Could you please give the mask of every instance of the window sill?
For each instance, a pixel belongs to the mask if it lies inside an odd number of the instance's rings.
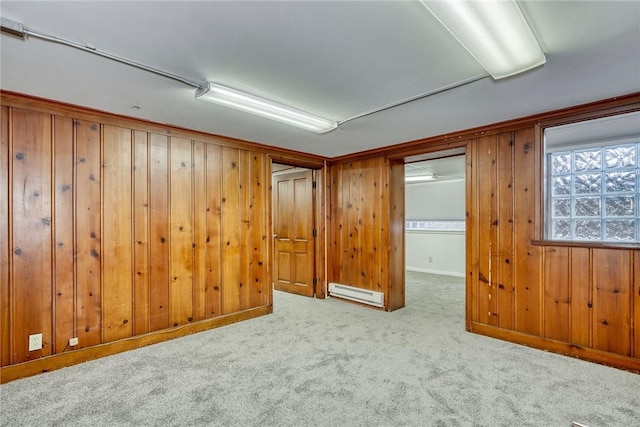
[[[531,244],[535,246],[545,246],[568,247],[596,248],[611,249],[640,249],[640,243],[635,243],[597,242],[575,241],[546,240],[545,240],[532,240]]]

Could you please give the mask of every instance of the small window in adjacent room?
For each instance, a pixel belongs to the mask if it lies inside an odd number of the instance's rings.
[[[599,242],[615,242],[636,243],[640,242],[640,127],[640,111],[576,123],[546,128],[544,133],[545,153],[545,201],[546,211],[545,232],[547,240]]]

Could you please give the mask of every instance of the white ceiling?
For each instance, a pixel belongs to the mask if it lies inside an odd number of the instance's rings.
[[[465,179],[465,155],[459,155],[451,157],[441,158],[412,163],[405,164],[405,177],[418,176],[435,176],[435,180],[420,182],[420,184],[427,184],[436,183],[439,181]]]
[[[58,36],[196,81],[212,80],[339,121],[485,73],[482,69],[417,1],[271,1],[57,2],[1,1],[0,14],[32,29]],[[195,89],[187,85],[72,48],[33,38],[23,40],[3,34],[0,38],[0,88],[8,90],[211,133],[332,157],[465,129],[634,92],[640,92],[640,1],[519,1],[548,59],[543,67],[497,82],[490,78],[346,123],[330,133],[319,135],[194,99]]]
[[[629,113],[580,122],[546,128],[545,131],[545,149],[551,149],[556,150],[571,147],[591,145],[597,145],[630,142],[637,142],[640,137],[640,112]]]

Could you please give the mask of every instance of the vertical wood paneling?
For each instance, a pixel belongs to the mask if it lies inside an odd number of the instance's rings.
[[[207,230],[206,223],[207,216],[206,177],[206,145],[201,142],[193,141],[192,159],[193,169],[192,173],[193,187],[193,235],[194,247],[193,270],[193,321],[198,321],[206,318],[205,295],[206,297],[206,274],[205,270],[206,248],[206,234]]]
[[[267,205],[270,198],[268,167],[265,154],[175,138],[105,125],[102,141],[101,124],[2,106],[0,118],[0,363],[4,366],[63,351],[71,335],[78,335],[81,348],[270,302]],[[468,147],[468,267],[472,285],[467,297],[475,321],[625,356],[640,357],[640,254],[631,249],[543,246],[535,242],[540,223],[541,151],[532,128],[470,140]],[[334,165],[330,170],[328,280],[386,292],[390,310],[394,305],[401,251],[397,251],[400,216],[394,167],[382,157]],[[43,332],[44,351],[28,352],[28,334]],[[478,293],[489,282],[497,287],[490,300],[488,290]]]
[[[356,161],[336,165],[331,168],[331,222],[329,255],[331,262],[328,281],[345,284],[365,289],[384,292],[388,300],[391,285],[389,265],[391,254],[395,247],[402,252],[402,234],[391,236],[390,226],[393,197],[404,197],[402,192],[392,193],[389,186],[391,167],[386,158],[381,157],[373,159]],[[403,301],[402,293],[403,273],[393,279],[398,292],[394,300]],[[401,217],[404,210],[403,200],[395,200],[397,208],[393,221]],[[401,259],[403,253],[399,253],[397,259]]]
[[[17,303],[13,304],[14,314],[14,364],[51,354],[52,332],[51,316],[52,302],[52,290],[51,169],[51,153],[52,120],[50,115],[29,111],[14,109],[11,123],[13,151],[12,165],[13,179],[12,210],[13,220],[13,246],[12,250],[13,278],[11,293]],[[28,352],[29,334],[43,333],[43,350]]]
[[[494,135],[478,139],[478,187],[477,191],[478,217],[479,253],[478,251],[479,267],[477,289],[478,321],[486,324],[497,325],[497,311],[495,286],[499,269],[497,263],[499,247],[497,239],[497,219],[498,213],[497,194],[497,155],[498,151],[497,140]]]
[[[109,236],[102,241],[102,292],[103,342],[109,342],[128,337],[133,334],[133,267],[132,222],[133,215],[132,200],[132,167],[132,130],[113,126],[103,126],[103,236]]]
[[[100,182],[101,172],[101,149],[100,124],[82,121],[76,121],[76,168],[75,173],[76,203],[76,279],[77,335],[79,339],[79,348],[92,346],[102,343],[101,302],[101,186]]]
[[[512,132],[498,134],[497,173],[497,188],[498,198],[497,215],[494,226],[497,232],[497,241],[498,247],[495,253],[495,269],[497,281],[493,287],[496,297],[497,326],[507,329],[513,329],[514,318],[513,313],[513,231],[513,212],[514,208],[513,189],[513,137]]]
[[[242,149],[239,153],[239,187],[238,191],[239,201],[239,207],[238,211],[240,216],[239,233],[240,242],[239,253],[240,257],[239,274],[239,309],[244,310],[249,309],[251,302],[251,272],[250,268],[251,256],[250,246],[251,230],[251,225],[250,221],[251,215],[250,187],[251,179],[251,168],[250,153]]]
[[[517,331],[539,336],[541,335],[541,278],[540,269],[541,247],[532,245],[531,240],[536,238],[537,206],[536,200],[537,154],[533,128],[515,132],[514,145],[514,169],[516,173],[514,177],[514,240],[515,254],[514,259],[515,313],[515,327]]]
[[[322,299],[326,298],[327,287],[326,262],[326,255],[325,246],[327,243],[327,225],[326,218],[328,214],[326,210],[328,189],[327,174],[327,170],[313,170],[313,177],[316,184],[316,189],[313,194],[315,210],[314,211],[314,222],[318,228],[317,231],[317,236],[315,240],[315,270],[317,281],[315,292],[318,299]]]
[[[225,314],[270,303],[268,212],[270,170],[264,153],[148,133],[140,130],[1,106],[0,123],[0,365],[7,366],[56,353],[69,352],[224,314],[221,295],[225,294]],[[28,336],[43,333],[43,350],[28,352]],[[68,339],[79,338],[79,345],[69,349]]]
[[[404,249],[405,245],[404,232],[405,226],[404,203],[405,199],[404,164],[394,164],[390,164],[390,175],[389,180],[391,199],[391,212],[389,217],[390,243],[391,247],[389,277],[389,301],[387,305],[389,311],[395,310],[405,306],[405,273],[404,268],[405,264]],[[372,265],[377,266],[375,258]]]
[[[74,270],[74,200],[73,195],[75,191],[73,175],[74,165],[74,152],[73,121],[69,118],[54,117],[54,212],[53,217],[55,252],[55,268],[54,281],[55,285],[54,342],[53,352],[62,351],[68,344],[68,340],[75,336],[75,293]]]
[[[360,216],[361,202],[362,198],[361,191],[361,185],[362,171],[365,166],[365,161],[356,162],[350,163],[350,183],[348,205],[349,210],[348,223],[348,244],[350,259],[347,270],[348,278],[348,283],[353,286],[366,286],[364,283],[360,284],[360,279],[363,269],[361,256],[362,252],[362,240],[361,225],[362,220]]]
[[[377,196],[377,184],[376,173],[381,172],[376,167],[375,159],[368,159],[363,162],[362,168],[359,179],[361,188],[360,195],[358,202],[360,206],[360,213],[358,221],[360,227],[363,227],[363,231],[360,235],[360,260],[359,283],[363,288],[378,292],[385,292],[380,281],[380,266],[376,264],[374,260],[376,245],[376,240],[380,237],[377,231],[373,226],[375,219],[375,214],[379,199]],[[398,245],[394,241],[394,246],[391,250],[397,249]]]
[[[544,328],[544,336],[548,338],[566,342],[570,342],[571,336],[571,288],[569,274],[569,248],[557,247],[550,247],[544,249],[544,305],[545,309]]]
[[[134,136],[134,196],[133,200],[134,220],[134,329],[134,335],[144,334],[150,331],[149,325],[150,311],[149,254],[149,201],[148,196],[149,174],[148,159],[149,153],[148,136],[147,132],[135,131]]]
[[[149,242],[150,264],[149,276],[150,280],[150,331],[165,329],[170,326],[169,309],[169,179],[169,143],[167,137],[151,133],[150,141],[149,184]]]
[[[192,203],[192,162],[191,141],[173,137],[170,145],[171,149],[170,156],[171,162],[170,185],[170,302],[171,322],[172,326],[182,325],[192,321],[193,285],[193,256]]]
[[[350,243],[349,234],[350,236],[350,222],[352,207],[350,198],[351,178],[350,170],[353,165],[347,164],[341,167],[340,176],[340,180],[341,188],[338,196],[342,203],[342,212],[339,221],[340,232],[339,234],[338,243],[340,250],[340,263],[339,274],[336,280],[339,283],[350,285],[351,282],[349,274],[351,262]]]
[[[630,308],[631,280],[631,260],[630,251],[626,251],[607,249],[593,249],[593,302],[594,314],[593,347],[596,349],[629,356],[631,355],[631,326],[630,322],[631,316]]]
[[[466,242],[467,246],[466,253],[466,264],[468,271],[466,290],[466,295],[467,330],[472,330],[472,322],[480,322],[479,294],[478,294],[481,281],[480,274],[480,239],[479,220],[480,216],[479,189],[479,183],[481,179],[479,167],[479,148],[476,139],[467,142],[467,168],[466,172],[467,176],[466,198],[467,198],[466,215]]]
[[[328,275],[327,282],[339,282],[341,270],[342,252],[341,238],[343,226],[344,213],[342,193],[342,165],[336,165],[331,167],[329,189],[330,193],[328,215],[327,222],[329,225],[328,237],[329,235],[328,250],[328,264],[327,269]]]
[[[477,222],[477,213],[478,209],[477,196],[475,190],[478,178],[475,172],[477,161],[477,147],[473,140],[466,142],[465,153],[465,174],[466,178],[465,215],[466,224],[465,239],[466,249],[465,254],[466,280],[465,289],[465,326],[466,330],[471,331],[473,322],[478,320],[477,314],[477,305],[474,303],[477,297],[478,263],[478,249],[477,228],[475,225]]]
[[[391,170],[391,164],[388,159],[379,157],[376,162],[376,175],[382,187],[380,199],[376,209],[381,218],[378,229],[373,229],[371,224],[366,224],[365,229],[369,228],[373,230],[378,247],[387,249],[381,251],[379,263],[371,268],[379,268],[380,280],[385,293],[392,293],[390,301],[386,308],[389,311],[398,308],[400,304],[404,305],[404,267],[401,273],[402,277],[397,277],[400,272],[390,265],[392,258],[392,250],[404,248],[404,243],[398,239],[398,230],[390,230],[391,226],[398,226],[397,221],[400,214],[399,210],[392,211],[393,204],[401,202],[394,197],[399,197],[397,191],[392,193],[391,186],[398,187],[399,169]],[[402,292],[398,289],[390,290],[390,281],[395,278],[401,281]],[[402,240],[404,237],[404,222],[402,222]],[[400,255],[396,252],[395,259],[399,261]],[[402,206],[402,215],[404,215],[404,206]],[[392,245],[402,245],[392,247]]]
[[[9,165],[9,108],[2,106],[0,109],[0,366],[6,366],[12,363],[11,348],[11,330],[10,326],[11,318],[11,311],[9,282],[10,278],[9,267],[9,250],[10,246],[9,237],[10,208],[9,201],[10,188],[9,183],[10,172]]]
[[[592,295],[591,276],[592,266],[590,260],[590,250],[587,248],[570,248],[570,260],[571,310],[571,343],[587,347],[591,347],[592,327]]]
[[[633,308],[633,321],[634,319],[633,327],[634,331],[633,344],[633,357],[640,359],[640,251],[636,250],[633,253],[633,263],[634,267],[633,278],[634,276],[632,302]]]
[[[250,307],[257,307],[265,304],[265,286],[268,286],[267,269],[266,270],[267,259],[265,250],[268,244],[267,234],[265,233],[267,216],[266,181],[267,176],[266,169],[266,160],[264,155],[254,152],[250,152],[251,181],[249,185],[250,199],[249,209],[250,237],[248,248],[250,253],[249,257],[250,261],[250,272],[249,281],[246,286],[250,288]]]
[[[221,228],[223,233],[222,240],[222,313],[226,314],[238,311],[240,304],[240,217],[240,186],[239,149],[224,147],[222,151],[223,175]]]
[[[208,144],[206,158],[206,256],[205,260],[206,282],[205,308],[207,318],[214,317],[222,314],[222,294],[221,290],[222,272],[222,241],[221,218],[222,178],[222,158],[221,147]]]

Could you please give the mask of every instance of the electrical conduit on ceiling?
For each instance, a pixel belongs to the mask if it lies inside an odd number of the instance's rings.
[[[201,82],[186,78],[167,71],[150,66],[101,50],[90,44],[82,44],[60,37],[44,33],[24,26],[20,23],[0,16],[2,32],[25,39],[31,37],[67,46],[102,57],[145,71],[177,81],[200,90],[204,89],[209,83],[208,81]],[[490,76],[489,72],[479,75],[414,96],[376,108],[367,111],[339,121],[337,121],[337,126],[371,115],[413,102],[463,86],[472,83]]]

